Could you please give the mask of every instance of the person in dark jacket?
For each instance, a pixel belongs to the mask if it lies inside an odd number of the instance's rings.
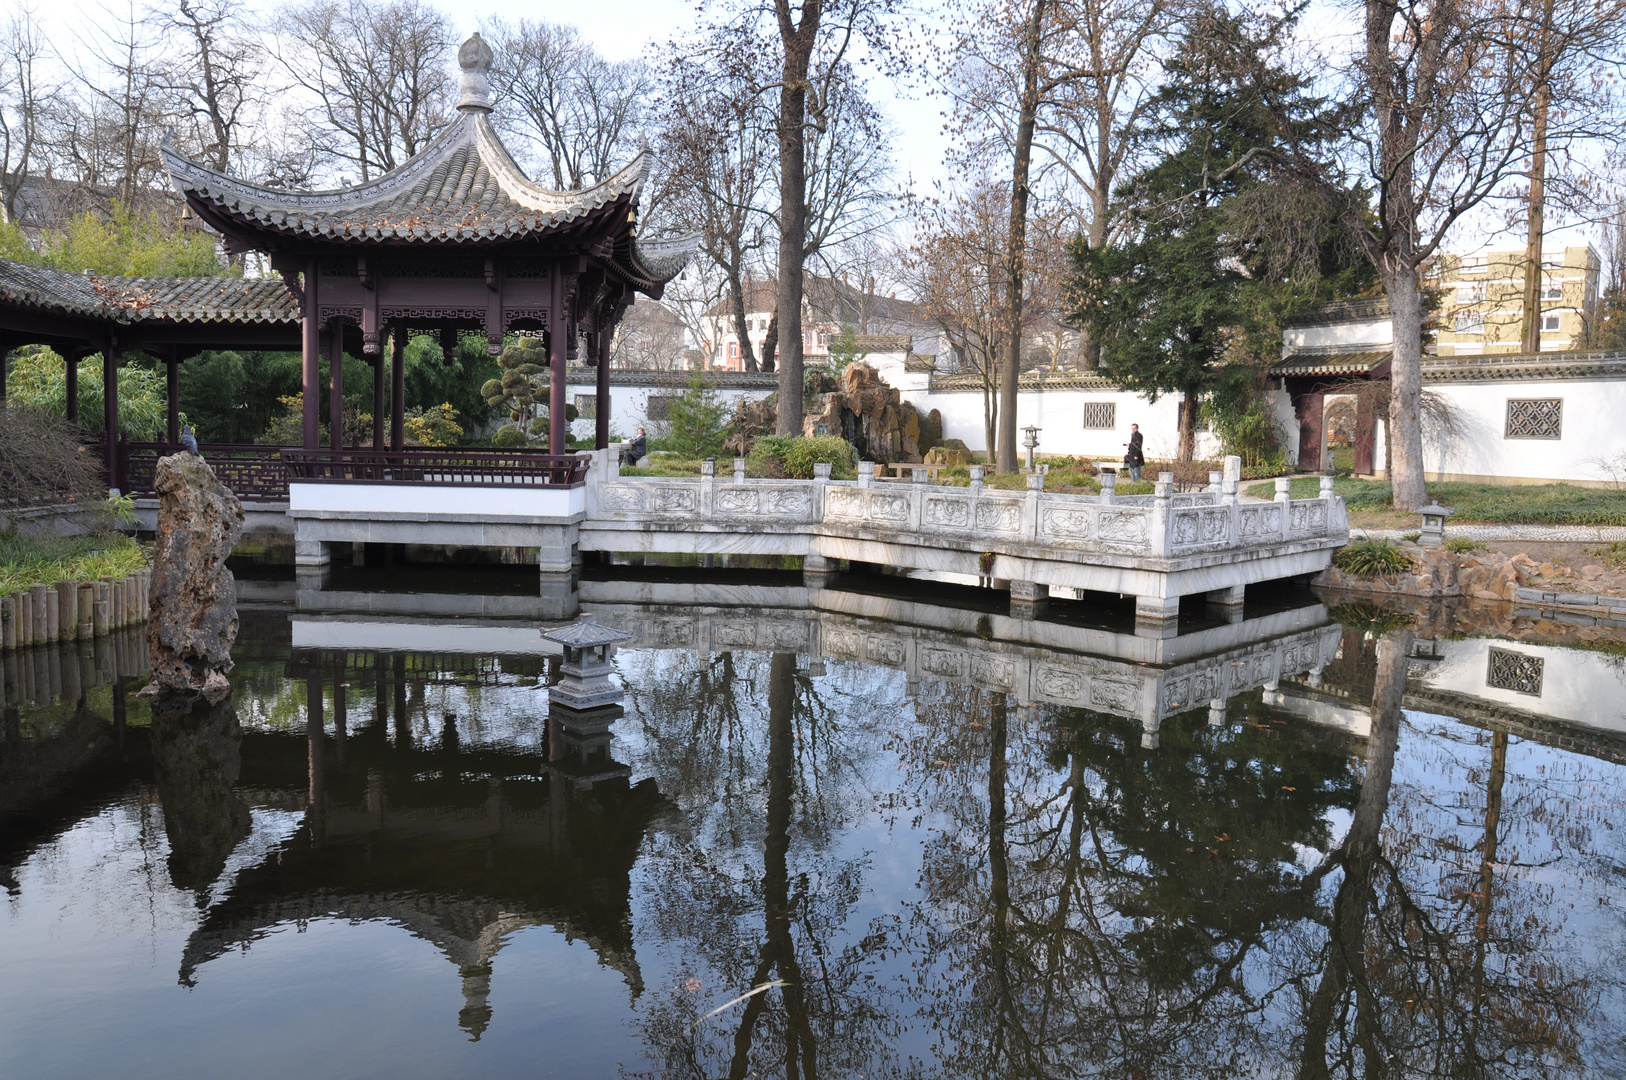
[[[635,436],[628,444],[623,460],[632,465],[637,466],[647,455],[647,441],[644,428],[639,427]]]
[[[1131,481],[1139,481],[1141,477],[1141,470],[1144,465],[1143,437],[1138,428],[1138,424],[1132,424],[1130,440],[1126,443],[1127,451],[1124,458],[1124,464],[1128,468]]]

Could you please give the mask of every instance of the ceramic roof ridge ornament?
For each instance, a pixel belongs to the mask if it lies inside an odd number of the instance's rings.
[[[462,112],[477,111],[489,113],[492,108],[490,97],[489,72],[496,55],[477,31],[460,46],[458,53],[458,62],[463,73],[460,88],[460,97],[455,108]]]

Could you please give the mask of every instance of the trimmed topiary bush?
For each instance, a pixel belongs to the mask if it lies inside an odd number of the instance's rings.
[[[491,440],[492,446],[502,448],[515,448],[527,446],[530,442],[522,429],[514,424],[510,423],[503,426],[494,433]]]

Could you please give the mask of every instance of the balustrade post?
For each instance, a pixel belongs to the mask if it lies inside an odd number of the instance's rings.
[[[1172,472],[1160,472],[1154,486],[1154,498],[1149,526],[1149,537],[1152,549],[1150,554],[1156,557],[1167,555],[1171,547],[1169,535],[1172,519],[1170,512],[1173,484]]]
[[[1222,494],[1223,482],[1223,473],[1220,471],[1214,471],[1210,470],[1208,474],[1209,482],[1207,491],[1215,496],[1217,502]]]
[[[702,516],[711,517],[714,511],[714,494],[716,463],[715,458],[705,458],[701,464],[701,495],[699,508]]]
[[[859,488],[869,488],[873,485],[874,477],[874,465],[870,462],[864,461],[859,464],[857,475],[857,484]]]
[[[746,478],[746,459],[743,457],[735,457],[733,460],[733,475],[735,483],[744,483]]]
[[[1039,506],[1044,486],[1045,476],[1043,472],[1036,469],[1027,476],[1027,497],[1024,505],[1025,523],[1024,533],[1034,542],[1038,543],[1040,519]]]
[[[1100,474],[1100,501],[1104,504],[1113,504],[1116,499],[1115,487],[1118,473],[1114,470],[1103,470]]]
[[[1275,489],[1274,500],[1281,509],[1280,534],[1283,541],[1288,538],[1290,531],[1290,479],[1284,477],[1275,479]]]
[[[609,445],[604,449],[605,459],[605,465],[604,478],[610,480],[618,480],[620,472],[620,462],[621,448],[616,445]]]
[[[967,467],[970,479],[969,490],[974,497],[980,494],[984,486],[986,471],[985,466],[975,465]]]

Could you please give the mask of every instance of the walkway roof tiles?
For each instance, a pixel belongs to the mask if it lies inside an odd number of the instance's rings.
[[[298,324],[300,316],[297,302],[280,278],[207,277],[119,277],[67,272],[0,258],[0,303],[21,308],[123,323],[153,322]]]

